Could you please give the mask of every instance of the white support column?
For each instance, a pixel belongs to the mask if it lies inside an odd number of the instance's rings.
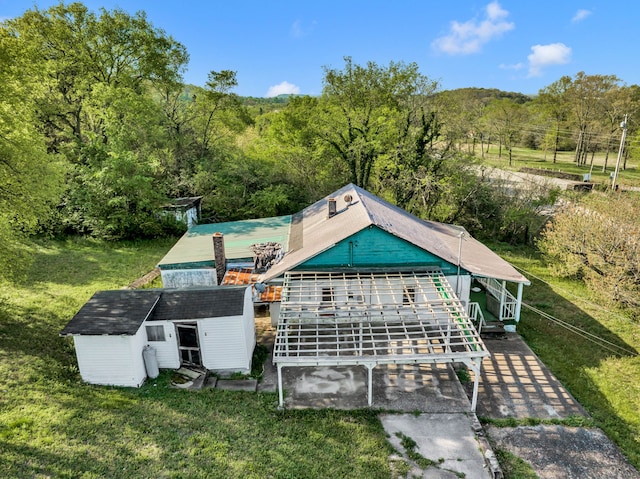
[[[502,286],[500,298],[499,320],[502,321],[504,317],[503,313],[504,305],[506,297],[506,281],[502,281],[501,286]]]
[[[521,308],[522,302],[523,288],[524,284],[519,282],[518,286],[517,295],[517,299],[515,317],[516,322],[519,322],[520,318]]]
[[[474,374],[474,384],[472,398],[471,411],[474,412],[476,411],[478,393],[479,385],[479,381],[481,369],[481,364],[482,358],[480,358],[480,362],[478,364],[476,360],[472,360],[467,363],[469,367],[470,367]]]
[[[372,388],[372,373],[373,369],[375,366],[375,364],[367,364],[366,366],[368,370],[368,406],[371,407],[373,398],[372,397],[373,393]]]
[[[281,371],[282,367],[279,363],[277,367],[278,381],[278,386],[279,402],[279,406],[280,408],[284,407],[283,394],[282,375]]]

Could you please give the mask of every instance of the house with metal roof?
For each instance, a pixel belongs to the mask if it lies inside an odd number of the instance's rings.
[[[254,290],[263,291],[268,287],[280,288],[278,299],[269,305],[277,328],[273,360],[278,369],[280,401],[283,405],[281,373],[283,367],[316,366],[364,366],[369,372],[369,401],[371,405],[372,369],[391,364],[463,363],[476,374],[471,408],[475,408],[481,360],[489,354],[481,340],[482,310],[472,299],[472,290],[481,289],[498,320],[518,322],[523,288],[529,281],[511,265],[474,238],[462,227],[422,220],[350,183],[295,215],[202,226],[193,229],[182,238],[159,264],[165,286],[196,284],[204,277],[213,284],[224,284],[226,276],[244,266],[253,276]],[[278,258],[266,258],[255,254],[265,244],[280,245]],[[507,282],[516,284],[517,292],[514,297],[505,286]]]
[[[250,372],[253,352],[256,343],[253,304],[250,287],[242,286],[164,290],[131,290],[99,291],[82,307],[61,332],[61,336],[73,337],[80,374],[84,381],[93,384],[138,387],[144,382],[150,369],[159,368],[176,369],[182,366],[200,367],[219,372]],[[153,355],[143,354],[148,347]]]

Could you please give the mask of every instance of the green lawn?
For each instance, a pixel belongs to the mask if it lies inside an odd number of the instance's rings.
[[[0,477],[73,478],[117,477],[298,478],[352,477],[387,478],[391,476],[388,458],[392,451],[376,414],[368,411],[342,412],[330,411],[277,411],[277,395],[239,393],[211,390],[196,392],[170,389],[166,373],[138,389],[99,387],[83,384],[78,375],[72,341],[58,337],[58,333],[75,312],[96,290],[120,288],[150,270],[171,245],[172,241],[109,245],[92,241],[52,242],[35,244],[28,250],[34,261],[24,278],[2,285],[0,292]]]
[[[137,389],[98,387],[81,383],[71,340],[57,336],[68,320],[96,290],[120,288],[150,270],[173,243],[165,241],[110,245],[90,240],[38,242],[28,249],[34,262],[22,279],[4,283],[0,291],[0,477],[72,478],[117,477],[324,478],[328,477],[387,478],[397,475],[390,469],[389,455],[393,452],[375,411],[278,411],[276,394],[258,394],[205,390],[197,392],[169,389],[167,373]],[[538,354],[589,411],[602,429],[620,445],[636,467],[640,467],[640,359],[636,356],[617,357],[525,311],[519,330]],[[502,247],[501,253],[513,263],[552,282],[552,287],[537,281],[525,291],[525,301],[567,321],[577,323],[616,343],[632,349],[640,344],[639,325],[578,302],[566,292],[589,297],[588,291],[578,283],[549,278],[545,265],[531,250]]]
[[[610,185],[610,174],[614,171],[617,155],[617,150],[609,153],[606,171],[602,172],[605,156],[605,152],[597,152],[594,157],[593,168],[590,167],[591,156],[587,159],[587,164],[583,166],[577,166],[574,161],[574,151],[558,151],[557,162],[553,164],[553,152],[547,152],[518,147],[513,149],[511,170],[526,167],[535,168],[579,174],[592,173],[592,182]],[[629,186],[640,186],[640,168],[637,161],[631,160],[627,162],[627,167],[624,171],[621,164],[618,177],[618,184]],[[497,167],[509,169],[509,160],[508,153],[504,148],[500,157],[498,146],[492,145],[484,157],[484,163]],[[479,146],[474,153],[480,158]]]

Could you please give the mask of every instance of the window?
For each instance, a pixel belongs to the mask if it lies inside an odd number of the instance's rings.
[[[165,333],[163,325],[154,325],[152,326],[146,326],[146,330],[148,341],[165,341]]]
[[[415,288],[413,287],[405,287],[403,293],[403,305],[411,305],[415,303]]]
[[[363,296],[352,291],[348,291],[348,302],[351,303],[363,303]]]
[[[333,288],[329,287],[323,287],[322,290],[322,303],[333,303],[334,299],[334,292]]]

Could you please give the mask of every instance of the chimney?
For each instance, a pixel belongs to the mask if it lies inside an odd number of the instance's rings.
[[[226,259],[224,243],[224,236],[221,232],[217,232],[212,235],[213,241],[213,246],[217,283],[218,285],[222,284],[226,271]]]
[[[336,200],[335,198],[329,198],[327,199],[328,209],[328,218],[335,216],[337,211]]]

